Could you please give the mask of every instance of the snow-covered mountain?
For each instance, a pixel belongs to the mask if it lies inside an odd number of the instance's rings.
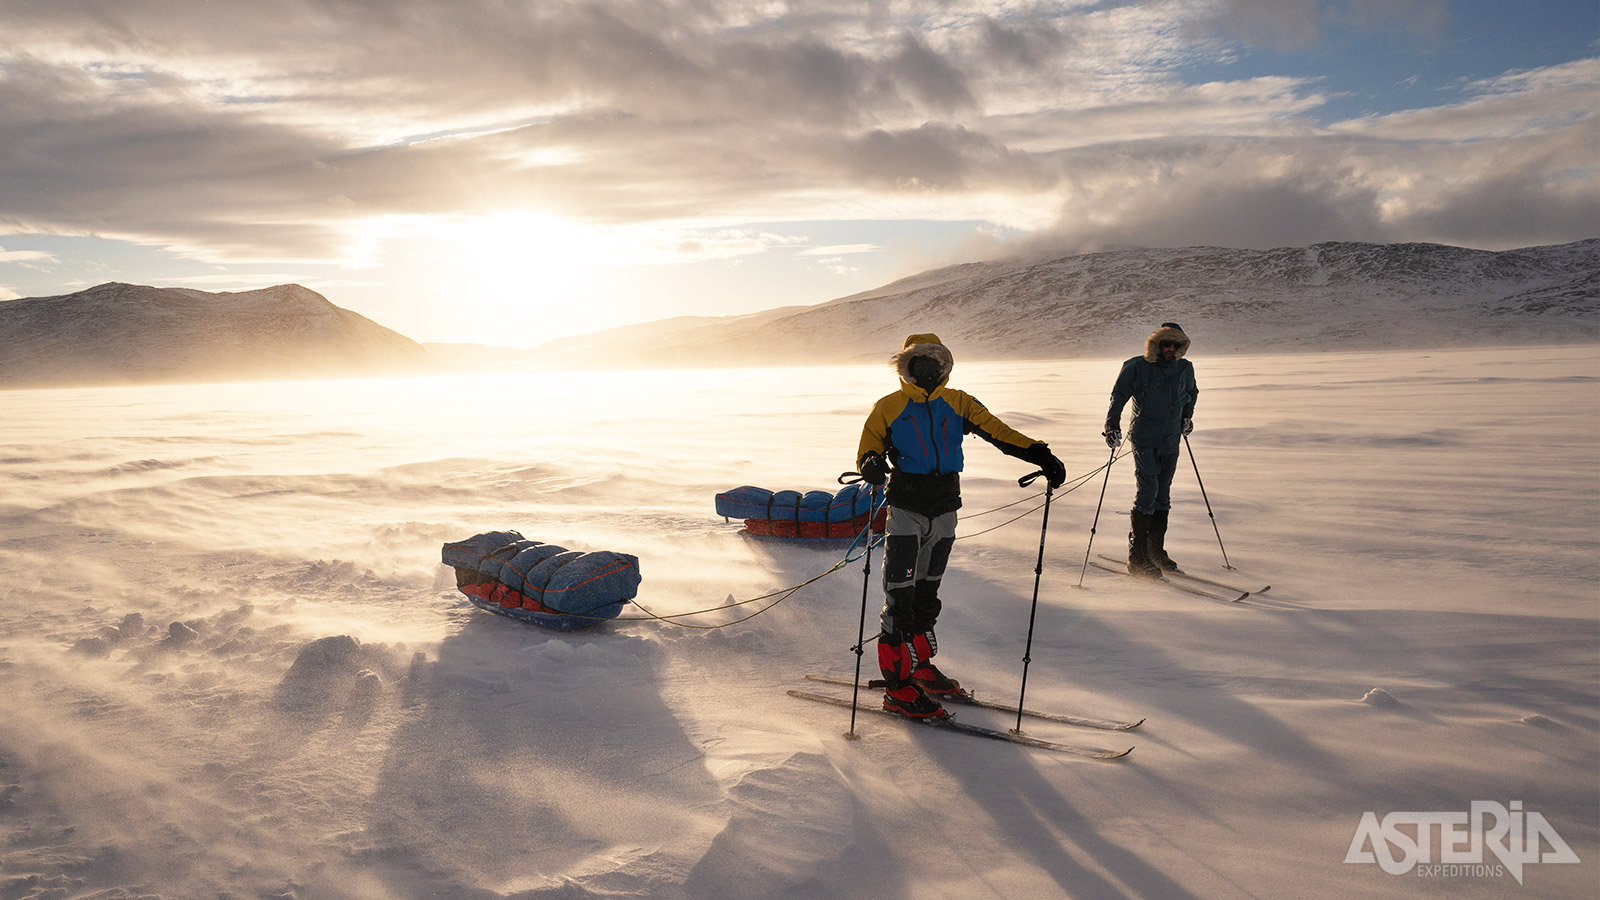
[[[1328,243],[1263,251],[1204,247],[1126,250],[1039,261],[991,261],[929,271],[876,289],[822,304],[726,318],[674,319],[555,341],[535,349],[545,364],[759,365],[880,361],[910,332],[934,331],[964,359],[1043,358],[1132,354],[1151,330],[1165,321],[1178,321],[1205,353],[1564,343],[1600,339],[1600,239],[1568,244],[1494,252],[1431,244]]]
[[[553,341],[527,352],[469,346],[421,345],[294,284],[231,294],[108,283],[73,294],[0,302],[0,388],[89,384],[325,377],[439,371],[467,361],[472,367],[557,366],[757,366],[880,361],[911,332],[936,331],[964,360],[1117,356],[1137,352],[1145,335],[1162,321],[1178,321],[1189,332],[1198,354],[1600,341],[1600,238],[1570,244],[1495,252],[1429,244],[1329,243],[1264,251],[1212,248],[1124,250],[1041,261],[989,261],[933,270],[821,305],[780,308],[741,316],[673,318]]]
[[[102,384],[308,378],[437,371],[444,368],[416,342],[330,302],[319,294],[295,283],[233,294],[108,282],[73,294],[0,302],[0,388]]]

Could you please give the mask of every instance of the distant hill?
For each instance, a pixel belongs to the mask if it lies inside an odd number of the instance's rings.
[[[1162,321],[1178,321],[1195,340],[1195,353],[1291,351],[1581,342],[1600,339],[1600,239],[1569,244],[1494,252],[1431,244],[1328,243],[1263,251],[1204,247],[1124,250],[1040,261],[990,261],[934,270],[828,303],[725,318],[673,319],[549,342],[531,351],[530,359],[542,365],[727,366],[883,361],[910,332],[932,331],[952,347],[959,360],[1131,355]]]
[[[0,388],[132,383],[307,378],[538,367],[628,368],[839,364],[883,361],[910,332],[936,331],[961,360],[1130,356],[1161,321],[1178,321],[1189,332],[1197,354],[1591,342],[1600,340],[1600,238],[1570,244],[1494,252],[1431,244],[1328,243],[1263,251],[1203,247],[1123,250],[1040,261],[989,261],[937,269],[831,302],[725,317],[680,317],[552,341],[531,350],[414,342],[295,284],[227,294],[110,283],[72,294],[0,302]]]
[[[232,294],[108,282],[73,294],[0,301],[0,388],[340,377],[441,371],[445,367],[412,340],[331,303],[318,293],[294,284]]]

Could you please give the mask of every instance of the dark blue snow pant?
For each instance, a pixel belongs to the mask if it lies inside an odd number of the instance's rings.
[[[1137,490],[1134,505],[1134,510],[1147,514],[1170,509],[1170,487],[1175,474],[1180,450],[1175,446],[1169,449],[1150,446],[1137,446],[1133,450]]]

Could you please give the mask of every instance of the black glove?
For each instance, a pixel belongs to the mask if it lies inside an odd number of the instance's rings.
[[[1192,433],[1194,427],[1192,418],[1186,418],[1188,417],[1182,419],[1182,426],[1181,431],[1183,436],[1186,436]]]
[[[860,471],[863,481],[873,486],[880,486],[886,483],[891,470],[888,462],[880,453],[870,452],[861,460]]]
[[[1054,454],[1049,451],[1047,444],[1039,442],[1031,445],[1024,451],[1023,459],[1028,462],[1039,467],[1044,474],[1050,487],[1053,489],[1061,486],[1066,481],[1066,471],[1064,465]]]
[[[1120,430],[1113,428],[1102,433],[1104,437],[1108,447],[1114,450],[1118,448],[1122,442],[1122,434]]]

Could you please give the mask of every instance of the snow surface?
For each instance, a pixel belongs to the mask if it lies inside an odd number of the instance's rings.
[[[848,740],[849,712],[784,696],[808,672],[850,674],[864,585],[857,562],[741,624],[697,630],[634,617],[588,632],[558,635],[472,609],[438,560],[441,543],[504,527],[575,549],[623,550],[642,558],[642,607],[711,627],[765,605],[727,606],[827,572],[836,552],[750,541],[713,514],[713,494],[734,485],[823,490],[851,463],[864,411],[893,384],[886,366],[9,391],[0,400],[0,898],[677,898],[1589,898],[1600,861],[1600,346],[1555,348],[1194,357],[1202,390],[1192,444],[1230,561],[1227,572],[1187,457],[1179,468],[1169,549],[1190,571],[1270,592],[1232,605],[1090,569],[1078,584],[1100,483],[1058,496],[1051,510],[1026,702],[1037,709],[1149,720],[1125,735],[1026,721],[1030,735],[1135,750],[1126,760],[1093,762],[862,715]],[[1016,699],[1039,544],[1039,513],[980,535],[1039,502],[978,515],[1035,494],[1015,484],[1026,468],[978,443],[969,454],[965,515],[946,584],[940,663],[992,700]],[[1396,876],[1344,859],[1364,812],[1466,811],[1475,800],[1521,803],[1544,816],[1582,863],[1528,865],[1522,875]],[[1093,470],[1107,455],[1097,434],[1117,360],[963,365],[952,378],[1018,429],[1051,443],[1074,474]],[[1114,467],[1093,547],[1119,552],[1133,475],[1126,461]],[[959,719],[1006,728],[1011,716],[958,707]]]

